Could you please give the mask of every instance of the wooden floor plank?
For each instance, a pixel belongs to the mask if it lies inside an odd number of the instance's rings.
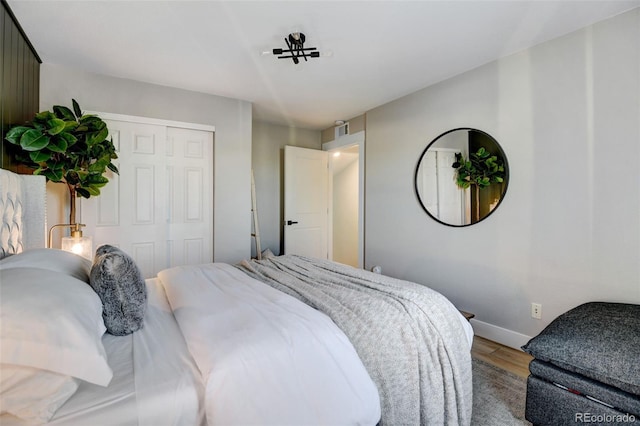
[[[473,357],[477,358],[490,364],[524,378],[528,377],[529,373],[528,366],[532,358],[530,355],[522,351],[505,346],[498,343],[475,335],[471,352]]]

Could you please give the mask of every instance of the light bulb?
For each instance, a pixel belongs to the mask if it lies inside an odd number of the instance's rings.
[[[83,248],[82,244],[78,243],[74,243],[71,249],[72,252],[76,254],[80,254],[83,252]]]

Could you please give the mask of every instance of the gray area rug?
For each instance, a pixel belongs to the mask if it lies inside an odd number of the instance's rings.
[[[472,362],[473,368],[473,403],[472,426],[507,426],[532,425],[525,418],[526,379],[517,376],[511,373],[491,365],[483,361],[473,358]]]

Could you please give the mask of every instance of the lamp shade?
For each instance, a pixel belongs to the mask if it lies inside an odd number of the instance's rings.
[[[72,236],[70,237],[63,237],[61,241],[61,246],[62,250],[68,251],[77,254],[86,258],[92,260],[93,255],[92,242],[92,238],[88,236]]]

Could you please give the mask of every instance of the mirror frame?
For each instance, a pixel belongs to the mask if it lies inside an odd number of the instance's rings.
[[[461,127],[449,130],[439,135],[431,141],[423,151],[419,158],[415,169],[414,178],[414,191],[420,205],[425,212],[432,218],[439,223],[448,226],[456,228],[462,228],[480,223],[490,216],[496,211],[503,201],[507,192],[510,178],[510,170],[507,158],[505,153],[501,146],[495,138],[488,133],[478,129],[469,127]],[[422,200],[418,187],[418,175],[422,161],[429,149],[440,139],[450,133],[461,130],[477,132],[492,140],[495,144],[498,151],[501,156],[504,163],[505,172],[504,187],[502,194],[498,202],[491,211],[479,220],[466,224],[458,225],[445,222],[433,215],[426,207]]]

